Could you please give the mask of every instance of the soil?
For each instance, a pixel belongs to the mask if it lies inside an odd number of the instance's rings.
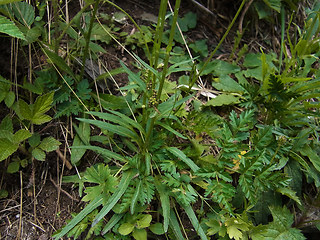
[[[61,228],[71,216],[71,212],[78,212],[83,205],[79,200],[78,190],[70,184],[60,184],[61,176],[74,175],[77,173],[75,168],[69,169],[63,164],[63,160],[55,153],[48,155],[45,162],[39,162],[35,161],[20,172],[13,174],[6,173],[8,161],[4,161],[0,163],[0,189],[5,189],[10,193],[7,198],[0,200],[0,239],[12,240],[18,238],[26,240],[38,239],[41,240],[51,239],[52,233]],[[209,52],[214,48],[237,10],[238,1],[229,1],[217,1],[216,5],[211,7],[215,14],[219,13],[215,19],[209,17],[197,10],[200,17],[196,29],[187,34],[190,40],[207,39],[209,47]],[[17,68],[15,71],[11,68],[10,61],[10,56],[11,43],[9,38],[0,37],[0,55],[1,75],[8,79],[12,79],[12,77],[17,71],[16,79],[22,82],[23,78],[27,73],[27,65],[24,57],[19,58]],[[122,0],[114,2],[128,12],[133,18],[137,20],[138,24],[145,23],[141,16],[145,12],[153,15],[157,15],[160,1],[148,0],[141,1],[135,0]],[[103,57],[111,69],[120,67],[119,60],[129,63],[132,59],[120,49],[108,47],[107,52]],[[265,41],[261,41],[260,29],[254,29],[245,35],[240,45],[251,43],[249,46],[249,51],[256,50],[257,52],[260,46],[265,45]],[[232,31],[224,43],[219,56],[216,57],[222,58],[230,53],[232,49],[237,28],[237,26]],[[61,130],[67,123],[55,123],[50,130],[62,143],[66,138]],[[181,14],[195,10],[195,8],[190,1],[182,1]],[[98,10],[109,13],[116,11],[114,7],[102,7]],[[66,159],[70,155],[61,144],[60,149],[63,155],[65,151]],[[73,6],[73,13],[69,14],[72,16],[78,11],[78,6]],[[123,75],[122,82],[123,86],[126,82],[125,75]],[[86,164],[89,166],[95,160],[91,160]],[[91,156],[86,159],[95,159],[96,156]],[[82,166],[79,171],[83,170],[87,166]],[[129,25],[128,31],[133,27],[133,25]],[[32,196],[35,189],[36,197]],[[31,186],[34,181],[35,186]],[[269,38],[273,37],[268,35]]]

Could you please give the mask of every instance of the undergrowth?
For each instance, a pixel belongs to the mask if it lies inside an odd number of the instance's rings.
[[[317,204],[320,184],[319,121],[320,73],[318,69],[320,4],[316,2],[306,10],[305,26],[301,27],[294,22],[298,1],[258,1],[252,6],[261,19],[272,15],[280,17],[282,34],[279,53],[262,50],[258,53],[247,53],[247,47],[239,48],[242,34],[238,34],[231,54],[227,61],[213,58],[246,5],[249,8],[252,2],[243,0],[224,35],[211,54],[205,40],[190,41],[183,35],[197,26],[197,15],[191,12],[179,17],[180,0],[169,10],[167,1],[161,0],[157,21],[148,26],[138,26],[129,14],[111,1],[88,1],[71,20],[60,11],[57,0],[52,2],[54,20],[48,28],[44,15],[46,4],[36,1],[35,5],[13,0],[1,3],[0,32],[19,40],[25,49],[37,48],[50,63],[20,83],[0,77],[0,101],[8,113],[0,123],[0,161],[6,160],[8,172],[13,173],[37,160],[44,161],[47,153],[58,149],[60,142],[54,138],[41,135],[34,127],[58,119],[69,119],[74,137],[70,140],[71,164],[76,167],[89,160],[84,157],[87,151],[94,151],[101,160],[75,176],[65,176],[62,181],[77,186],[79,195],[86,204],[83,210],[74,214],[65,226],[53,235],[54,240],[67,237],[90,239],[193,239],[254,239],[307,239],[301,230],[308,222],[307,216],[310,206]],[[100,54],[106,53],[105,46],[121,46],[133,60],[129,63],[122,60],[118,69],[108,69],[100,59]],[[109,4],[118,10],[113,16],[98,12],[101,4]],[[121,25],[132,21],[135,30],[129,34],[123,31]],[[126,84],[120,87],[117,81],[119,74],[126,74]],[[310,223],[319,228],[317,220]],[[2,197],[8,194],[5,190],[1,190]],[[172,82],[173,74],[177,80]]]

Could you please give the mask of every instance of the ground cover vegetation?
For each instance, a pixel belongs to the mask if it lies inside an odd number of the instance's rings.
[[[54,151],[63,159],[60,187],[61,183],[73,185],[84,204],[60,229],[55,229],[52,239],[71,237],[75,239],[254,239],[307,239],[311,231],[318,233],[320,226],[318,216],[314,213],[319,206],[320,166],[319,123],[320,73],[319,68],[320,40],[320,3],[316,1],[282,1],[278,0],[250,1],[232,1],[237,8],[214,48],[208,44],[208,39],[190,39],[188,33],[197,28],[199,18],[196,12],[182,11],[181,0],[172,1],[160,0],[157,15],[148,14],[148,20],[140,24],[115,1],[93,0],[83,2],[78,11],[69,16],[68,4],[53,0],[49,2],[4,0],[0,2],[0,37],[10,39],[15,52],[23,52],[30,65],[27,74],[18,79],[16,75],[0,75],[0,101],[2,113],[0,127],[0,158],[3,176],[10,174],[23,181],[23,173],[30,178],[31,196],[36,199],[36,167],[47,161]],[[266,38],[258,52],[249,51],[250,45],[242,42],[246,32],[259,23],[278,30],[278,51],[271,51],[271,40]],[[120,49],[126,57],[119,60],[115,68],[111,68],[101,59],[111,47]],[[221,50],[229,34],[234,34],[232,50],[221,59]],[[49,127],[62,121],[67,123],[66,132],[61,126],[60,134],[52,134]],[[21,187],[19,228],[16,237],[20,237],[23,212],[23,185]],[[2,176],[0,196],[4,201],[10,197]],[[190,1],[218,18],[222,17],[210,10],[202,1]],[[75,169],[62,177],[64,166]],[[61,145],[68,149],[68,155],[60,154]],[[105,5],[114,11],[110,14],[103,11]],[[252,22],[246,20],[245,15],[252,16]],[[129,22],[133,27],[129,32],[126,28]],[[34,68],[34,61],[38,61],[40,67]],[[37,206],[33,200],[35,219]]]

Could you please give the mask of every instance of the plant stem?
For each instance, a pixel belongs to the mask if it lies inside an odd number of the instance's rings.
[[[211,53],[209,57],[204,64],[198,73],[199,74],[194,75],[194,78],[198,78],[201,74],[209,62],[210,62],[214,55],[220,47],[229,33],[234,24],[240,13],[245,4],[246,0],[242,0],[242,2],[239,8],[232,21],[229,25],[225,33],[214,50]],[[193,79],[192,81],[194,81]]]

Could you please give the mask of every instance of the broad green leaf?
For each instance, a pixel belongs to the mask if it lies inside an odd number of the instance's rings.
[[[19,171],[20,165],[18,161],[12,161],[14,162],[10,162],[7,168],[7,172],[10,173],[15,173]]]
[[[227,75],[223,75],[216,79],[214,78],[215,81],[212,82],[212,86],[218,90],[222,91],[231,92],[235,92],[242,93],[244,90],[242,86],[230,77]]]
[[[74,148],[76,147],[83,146],[84,144],[81,140],[79,136],[77,134],[74,138],[73,143],[71,149],[71,163],[74,165],[78,163],[81,159],[85,153],[86,151],[86,149],[84,148]]]
[[[198,234],[202,240],[208,240],[208,239],[204,231],[199,222],[199,221],[190,204],[188,204],[183,207],[195,230]]]
[[[178,148],[172,147],[167,147],[166,149],[171,153],[182,160],[185,163],[195,172],[200,168],[189,158],[180,150]]]
[[[156,224],[151,224],[149,228],[153,233],[157,235],[161,235],[165,233],[163,224],[161,223],[154,223]]]
[[[127,235],[131,233],[134,229],[134,224],[128,223],[123,223],[123,225],[122,223],[118,229],[118,232],[122,235]]]
[[[136,227],[139,229],[145,228],[149,227],[152,220],[152,216],[149,214],[143,214],[145,215],[141,215],[143,216],[139,218],[136,222]]]
[[[43,139],[38,147],[43,150],[47,152],[49,152],[53,151],[57,149],[61,143],[59,141],[52,137],[48,137],[44,139]]]
[[[95,209],[99,207],[103,202],[103,198],[105,198],[101,195],[97,197],[91,202],[78,214],[61,230],[62,231],[52,236],[54,237],[53,238],[57,240],[61,238],[66,234],[72,229],[82,220]]]
[[[36,159],[40,161],[44,161],[46,156],[45,152],[41,149],[40,148],[36,148],[32,150],[32,156]]]
[[[5,160],[7,158],[17,150],[19,146],[19,143],[13,143],[9,140],[5,138],[0,138],[0,161]]]
[[[0,126],[0,130],[5,130],[11,132],[13,132],[13,126],[11,117],[9,114],[5,116],[2,120]]]
[[[115,205],[120,199],[124,193],[127,189],[129,185],[131,180],[135,173],[135,171],[127,171],[129,172],[124,172],[120,182],[118,186],[117,191],[110,197],[105,205],[98,214],[93,221],[92,226],[96,225],[103,217],[109,213],[109,212]]]
[[[3,33],[7,34],[12,37],[15,37],[20,39],[25,40],[25,36],[23,34],[15,24],[10,20],[3,16],[0,16],[0,32]],[[2,4],[0,1],[0,5]]]
[[[234,64],[231,64],[227,62],[220,60],[215,60],[213,61],[217,63],[216,64],[213,70],[213,74],[219,76],[227,75],[228,74],[235,73],[240,71],[240,67]]]
[[[144,229],[136,229],[138,228],[134,229],[132,236],[133,236],[135,240],[147,240],[147,231]]]
[[[20,22],[22,24],[26,26],[30,27],[31,25],[34,21],[35,15],[34,7],[26,2],[19,2],[17,3],[12,4],[12,8],[15,16]]]
[[[0,189],[0,199],[7,198],[8,194],[8,192],[6,190]]]
[[[53,100],[54,92],[52,92],[38,97],[37,98],[33,106],[32,111],[33,115],[31,120],[34,124],[38,124],[39,125],[43,123],[47,122],[51,120],[51,117],[47,115],[45,115],[46,112],[50,110]]]
[[[13,104],[15,99],[15,95],[14,92],[10,91],[9,91],[4,100],[5,103],[8,108],[10,108]]]
[[[18,130],[16,133],[15,133],[13,137],[13,141],[16,143],[19,143],[27,139],[33,135],[29,132],[30,131],[23,129]]]
[[[32,111],[30,107],[24,100],[20,99],[19,100],[17,103],[17,105],[15,109],[15,110],[17,114],[21,120],[25,119],[27,120],[31,120],[33,115],[32,116]]]
[[[221,94],[214,98],[213,98],[206,103],[205,106],[221,106],[233,104],[239,103],[239,98],[231,94]]]
[[[33,124],[40,125],[47,122],[51,121],[52,119],[49,115],[43,114],[42,115],[38,115],[34,116],[34,117],[31,121]]]

